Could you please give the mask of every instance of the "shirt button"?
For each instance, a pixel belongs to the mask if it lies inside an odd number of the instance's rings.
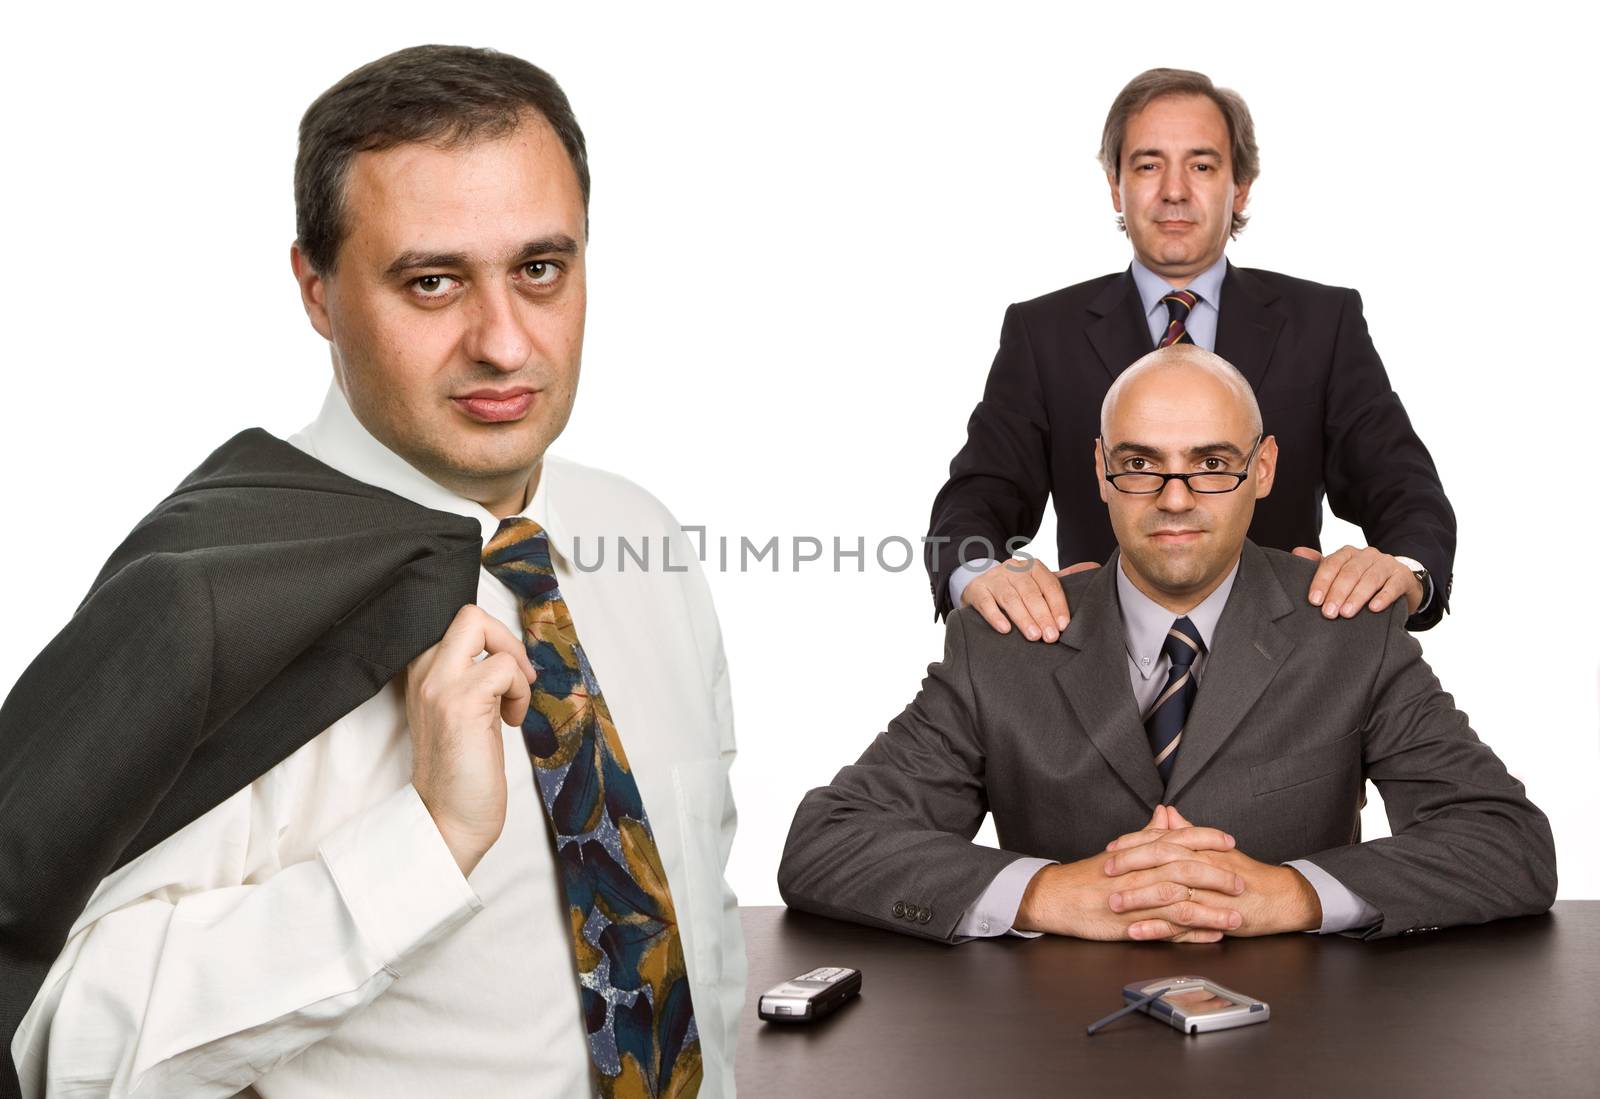
[[[980,929],[985,932],[990,932],[990,923],[987,921],[983,921],[980,925]]]
[[[1146,657],[1141,659],[1140,663],[1143,665],[1149,665],[1150,661],[1150,658]]]

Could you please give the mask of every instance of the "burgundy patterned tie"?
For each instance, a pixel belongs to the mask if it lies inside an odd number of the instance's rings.
[[[1186,328],[1186,322],[1193,307],[1201,299],[1192,291],[1184,289],[1171,292],[1161,299],[1167,307],[1169,318],[1169,324],[1158,344],[1158,348],[1165,348],[1177,343],[1195,343]]]

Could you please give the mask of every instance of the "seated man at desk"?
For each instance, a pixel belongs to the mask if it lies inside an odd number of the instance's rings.
[[[1199,348],[1181,345],[1153,352],[1122,374],[1105,397],[1093,465],[1119,546],[1105,567],[1061,578],[1075,615],[1058,644],[1038,645],[988,628],[969,607],[949,616],[943,661],[932,666],[919,694],[854,763],[801,801],[778,873],[784,901],[797,908],[949,942],[984,936],[1048,932],[1085,938],[1195,941],[1306,930],[1380,937],[1545,911],[1555,899],[1556,865],[1550,825],[1440,686],[1405,627],[1405,609],[1329,621],[1303,597],[1316,564],[1246,540],[1255,502],[1271,491],[1278,453],[1248,384],[1226,361]],[[1359,843],[1359,814],[1367,778],[1380,788],[1394,835]],[[987,811],[993,814],[1001,850],[970,843]]]

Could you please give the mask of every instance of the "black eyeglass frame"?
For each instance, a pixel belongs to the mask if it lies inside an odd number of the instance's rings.
[[[1128,471],[1117,473],[1104,473],[1104,478],[1116,491],[1133,495],[1157,495],[1163,492],[1171,480],[1181,480],[1186,490],[1196,494],[1225,494],[1237,491],[1249,475],[1251,463],[1266,435],[1261,432],[1247,455],[1243,472],[1223,471],[1202,471],[1195,473],[1159,473],[1139,471]],[[1126,489],[1117,484],[1117,479],[1128,477],[1160,477],[1162,482],[1159,487],[1146,491]],[[1219,477],[1226,476],[1236,478],[1233,487],[1221,489],[1196,489],[1190,482],[1192,477]],[[1108,453],[1102,436],[1096,436],[1103,456]]]

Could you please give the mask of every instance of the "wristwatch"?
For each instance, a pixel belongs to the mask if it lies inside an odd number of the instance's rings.
[[[1405,556],[1395,555],[1394,559],[1410,569],[1426,591],[1428,580],[1428,572],[1417,560]]]
[[[1412,571],[1422,588],[1423,596],[1416,613],[1419,613],[1431,603],[1432,585],[1427,571],[1417,560],[1404,556],[1396,555],[1394,559]]]

